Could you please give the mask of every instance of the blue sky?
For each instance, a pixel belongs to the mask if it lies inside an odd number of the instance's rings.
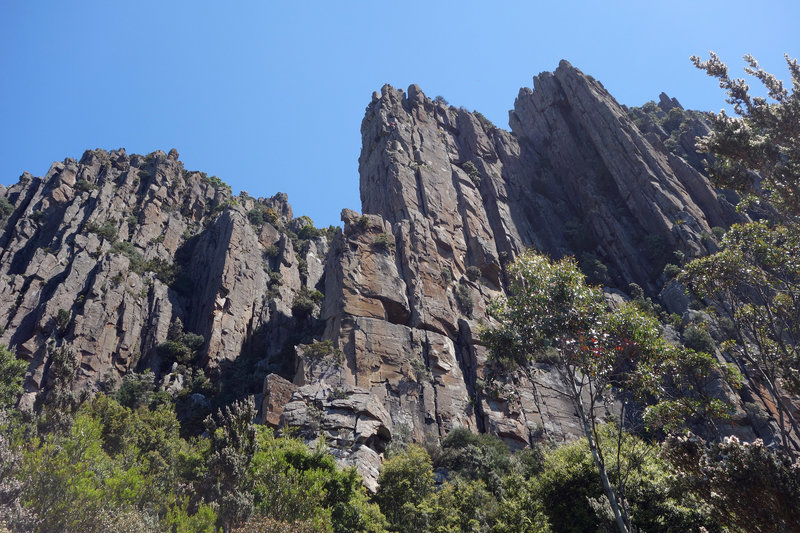
[[[218,175],[234,187],[259,197],[286,191],[296,215],[307,214],[320,226],[338,223],[342,207],[360,210],[357,162],[360,149],[360,123],[372,93],[385,83],[404,88],[416,82],[428,96],[443,95],[451,104],[478,110],[499,126],[507,127],[507,114],[521,86],[531,86],[534,74],[555,68],[562,57],[597,79],[623,104],[640,105],[665,91],[689,108],[719,110],[725,99],[714,81],[692,67],[688,56],[715,50],[739,73],[743,54],[752,52],[765,68],[786,78],[783,53],[800,56],[797,22],[800,18],[799,1],[677,0],[670,2],[620,1],[577,1],[329,2],[79,1],[73,2],[4,0],[0,10],[0,184],[14,183],[24,170],[42,176],[54,160],[80,156],[86,148],[126,148],[130,154],[178,148],[186,168]]]

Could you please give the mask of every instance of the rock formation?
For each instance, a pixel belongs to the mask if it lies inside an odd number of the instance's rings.
[[[480,115],[429,98],[414,84],[406,92],[387,86],[373,96],[361,126],[363,144],[359,167],[363,214],[342,211],[343,231],[316,231],[305,216],[295,219],[284,195],[255,200],[244,193],[236,199],[219,179],[184,170],[176,152],[129,156],[123,151],[87,151],[81,160],[55,163],[43,179],[23,175],[18,183],[0,191],[0,290],[0,340],[30,362],[23,403],[31,408],[47,387],[51,352],[62,347],[73,353],[81,367],[73,388],[102,388],[106,382],[132,371],[152,370],[172,393],[198,395],[188,384],[199,368],[216,383],[218,397],[259,392],[261,422],[302,427],[309,438],[322,432],[341,459],[353,462],[374,482],[382,452],[391,440],[440,437],[456,426],[498,434],[517,447],[545,437],[560,440],[580,434],[571,406],[555,392],[513,379],[493,388],[486,385],[487,352],[478,339],[490,299],[503,294],[505,265],[530,246],[556,257],[573,253],[591,280],[624,291],[633,281],[654,297],[664,284],[663,268],[679,251],[687,260],[716,250],[714,230],[742,219],[729,202],[700,173],[702,159],[692,148],[693,137],[705,131],[701,114],[689,115],[664,94],[656,107],[629,110],[619,105],[598,82],[563,61],[555,72],[537,75],[533,89],[522,88],[509,115],[510,131],[500,130]],[[670,292],[675,312],[689,303]],[[559,385],[543,362],[541,371]]]

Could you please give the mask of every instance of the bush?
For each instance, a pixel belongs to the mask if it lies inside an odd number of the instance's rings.
[[[248,211],[247,216],[248,219],[251,224],[257,227],[263,226],[264,221],[263,212],[259,209],[255,208]]]
[[[14,353],[9,350],[5,345],[0,344],[0,410],[14,405],[23,391],[22,385],[26,369],[28,365],[25,361],[17,359]]]
[[[608,267],[593,254],[587,252],[582,254],[579,266],[591,284],[600,285],[608,283],[609,279],[608,274]]]
[[[10,203],[10,201],[5,197],[0,197],[0,220],[6,218],[12,214],[14,210],[14,205]]]
[[[209,177],[205,173],[201,173],[201,177],[204,182],[212,186],[217,189],[224,189],[231,193],[231,187],[220,178],[214,175]]]
[[[141,406],[146,406],[150,404],[155,387],[154,381],[155,377],[152,371],[148,370],[141,374],[133,373],[127,374],[123,376],[121,385],[115,394],[115,399],[123,406],[135,409]]]
[[[513,466],[512,457],[506,444],[497,436],[486,434],[475,434],[466,428],[456,427],[442,440],[441,449],[434,466],[446,468],[454,474],[470,480],[482,480],[492,493],[499,494],[501,490],[502,478],[512,473]]]
[[[296,295],[291,307],[293,315],[298,318],[304,318],[310,316],[313,312],[317,304],[321,303],[324,297],[324,296],[319,290],[310,290],[304,287]]]
[[[78,179],[75,184],[75,190],[82,192],[91,191],[96,189],[97,187],[96,185],[83,179]]]
[[[395,243],[393,235],[384,232],[380,234],[375,238],[374,243],[375,247],[383,251],[387,251],[395,249]]]
[[[472,265],[466,268],[466,275],[469,280],[473,282],[477,281],[481,276],[481,270],[476,266]]]
[[[443,266],[440,273],[443,281],[447,284],[451,283],[453,280],[453,275],[451,270],[449,266],[445,265],[446,266]]]
[[[489,131],[495,128],[495,125],[481,113],[477,111],[473,111],[473,116],[478,120],[482,127],[485,131]]]
[[[475,165],[472,161],[466,161],[462,166],[462,168],[467,174],[470,179],[476,187],[480,187],[481,179],[480,173]]]
[[[203,336],[197,334],[185,332],[182,321],[178,318],[170,324],[166,342],[157,345],[157,352],[168,362],[177,362],[180,364],[184,364],[188,363],[197,355],[197,351],[204,345],[205,340]]]
[[[669,280],[676,278],[681,272],[681,268],[678,266],[671,263],[667,263],[669,264],[665,265],[663,273],[666,279]]]
[[[471,317],[473,310],[473,302],[470,289],[466,285],[460,284],[455,292],[455,296],[458,304],[467,317]]]
[[[63,309],[59,309],[56,316],[56,324],[58,329],[62,334],[68,326],[71,319],[71,315],[70,311]]]
[[[384,464],[378,480],[380,486],[375,497],[383,513],[394,527],[402,531],[421,531],[424,529],[418,521],[421,517],[417,509],[426,497],[434,492],[434,477],[431,459],[427,452],[421,446],[411,444],[402,452],[387,460]]]
[[[264,250],[264,256],[268,258],[273,258],[278,256],[280,252],[280,251],[277,245],[273,244],[267,246]]]
[[[704,328],[696,324],[690,324],[683,333],[683,342],[685,346],[696,351],[711,354],[715,354],[715,343],[708,331]]]
[[[115,221],[109,220],[100,225],[94,222],[89,222],[86,226],[86,231],[97,234],[101,238],[113,243],[117,240],[118,234]]]

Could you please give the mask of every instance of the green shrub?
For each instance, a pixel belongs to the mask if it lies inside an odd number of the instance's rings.
[[[71,312],[65,309],[59,309],[56,316],[56,323],[57,327],[62,334],[65,331],[71,319]]]
[[[75,184],[75,190],[82,192],[91,191],[96,189],[98,186],[93,183],[89,182],[83,179],[78,179]]]
[[[97,234],[101,238],[113,243],[117,240],[118,233],[116,226],[116,221],[109,220],[100,225],[94,222],[89,222],[86,226],[86,231]]]
[[[201,179],[206,183],[212,186],[217,189],[224,189],[231,193],[231,187],[220,178],[214,175],[209,177],[205,173],[201,173]]]
[[[419,521],[424,518],[423,513],[419,512],[418,508],[428,496],[432,494],[435,486],[432,462],[430,457],[423,447],[412,444],[403,451],[385,462],[378,479],[379,487],[375,497],[383,513],[396,530],[403,531],[423,531],[425,524]]]
[[[481,276],[481,270],[476,266],[472,265],[466,268],[466,275],[469,280],[473,282],[477,281]]]
[[[495,125],[481,113],[477,111],[473,111],[473,116],[478,120],[482,127],[485,131],[489,131],[495,128]]]
[[[0,220],[9,217],[14,211],[14,207],[6,197],[0,197]]]
[[[459,284],[455,294],[456,299],[458,304],[467,317],[471,317],[473,310],[473,302],[470,289],[465,285]]]
[[[0,344],[0,409],[4,409],[10,407],[16,403],[23,391],[22,383],[28,366],[26,362],[15,357],[17,356],[4,345]],[[3,472],[3,467],[0,465],[0,472]]]
[[[277,245],[273,244],[272,244],[265,247],[264,252],[264,256],[268,258],[273,258],[278,256],[280,252],[280,251]]]
[[[395,243],[393,235],[384,232],[375,237],[374,243],[375,247],[383,251],[387,251],[395,249]]]
[[[685,346],[696,351],[714,354],[715,346],[715,342],[707,330],[702,326],[695,324],[690,324],[683,333],[683,342]]]
[[[470,179],[476,187],[480,187],[481,179],[480,173],[475,165],[472,161],[466,161],[462,166],[462,168],[467,174]]]
[[[579,265],[580,268],[586,276],[589,283],[596,285],[602,285],[608,283],[609,279],[608,272],[608,267],[593,254],[586,252],[581,255],[581,259]]]
[[[257,228],[262,226],[264,222],[264,218],[263,213],[259,208],[255,208],[248,211],[247,216],[249,221],[252,225],[257,227]]]
[[[116,391],[115,396],[116,400],[123,406],[135,409],[141,406],[146,406],[150,404],[155,387],[155,376],[149,369],[141,374],[133,373],[127,374],[123,376],[120,388]]]
[[[298,231],[297,235],[300,240],[312,240],[318,238],[322,234],[322,230],[315,228],[313,222],[304,226]]]
[[[304,286],[296,295],[291,307],[293,315],[299,318],[303,318],[311,315],[317,305],[323,300],[324,296],[319,290],[310,290]]]
[[[443,281],[446,283],[444,284],[450,284],[453,280],[453,275],[451,270],[449,266],[445,265],[446,266],[443,266],[440,273]]]
[[[669,263],[665,265],[663,273],[666,279],[669,280],[676,278],[681,272],[681,268],[679,266]]]

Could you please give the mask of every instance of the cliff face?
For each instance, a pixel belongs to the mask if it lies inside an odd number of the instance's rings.
[[[2,222],[0,265],[0,339],[31,362],[24,402],[31,406],[48,381],[49,353],[61,346],[73,351],[81,365],[75,388],[98,387],[107,377],[150,368],[174,394],[188,387],[186,366],[199,368],[240,395],[263,383],[261,421],[305,427],[309,436],[323,431],[341,457],[357,462],[368,478],[375,478],[378,456],[390,440],[443,435],[456,425],[495,433],[520,446],[543,436],[559,440],[580,433],[571,409],[557,393],[510,379],[497,390],[485,390],[486,351],[477,338],[490,299],[503,293],[503,267],[529,246],[556,257],[574,253],[592,281],[624,289],[633,281],[655,296],[663,284],[662,270],[678,250],[690,259],[715,250],[712,228],[739,221],[739,215],[696,169],[702,166],[685,138],[703,131],[702,117],[692,117],[674,137],[660,115],[622,108],[597,82],[563,61],[555,72],[536,76],[533,89],[522,89],[510,114],[511,132],[498,129],[481,116],[426,97],[415,84],[406,92],[387,86],[373,96],[362,124],[363,145],[359,168],[363,215],[345,209],[343,231],[321,233],[293,216],[284,195],[269,199],[233,198],[222,184],[200,173],[185,171],[174,152],[128,157],[123,150],[87,152],[81,160],[56,163],[42,180],[28,176],[0,194],[11,207]],[[664,97],[659,108],[665,116],[680,105]],[[202,336],[202,346],[187,341],[186,332]],[[682,311],[680,298],[672,298],[674,310]]]
[[[121,150],[86,152],[80,162],[70,159],[54,164],[43,179],[24,175],[20,182],[1,192],[13,211],[3,219],[0,240],[0,324],[4,328],[0,340],[31,362],[23,405],[33,406],[37,393],[47,385],[50,352],[63,346],[74,354],[79,365],[74,389],[95,388],[110,379],[149,368],[159,377],[169,372],[175,362],[161,345],[167,341],[170,326],[180,321],[187,332],[203,336],[202,346],[178,359],[201,367],[217,378],[227,363],[256,352],[265,369],[283,370],[288,363],[277,358],[285,341],[307,325],[293,317],[291,309],[297,293],[307,286],[301,280],[297,262],[304,259],[312,272],[320,271],[327,244],[323,237],[311,243],[303,258],[276,227],[289,224],[293,215],[284,195],[257,202],[250,197],[232,201],[228,187],[199,172],[185,172],[176,152],[129,156]],[[246,213],[257,205],[274,216],[273,224],[251,225]],[[319,280],[307,275],[311,287]]]

